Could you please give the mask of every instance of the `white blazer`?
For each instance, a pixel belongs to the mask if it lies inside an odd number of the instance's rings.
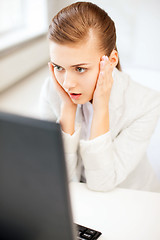
[[[84,139],[82,132],[86,131],[83,129],[86,124],[84,124],[85,118],[83,109],[85,105],[78,105],[76,116],[76,128],[75,133],[71,136],[63,132],[62,131],[69,180],[73,180],[77,179],[79,181],[84,170],[84,176],[86,180],[88,188],[97,191],[108,191],[117,186],[119,187],[137,189],[151,191],[156,191],[160,192],[160,184],[146,156],[146,151],[151,137],[159,117],[160,117],[160,93],[145,87],[135,82],[126,74],[120,71],[115,68],[113,72],[113,78],[114,80],[111,92],[109,104],[110,131],[107,133],[92,140]],[[44,84],[41,92],[39,106],[41,117],[48,120],[59,121],[61,101],[55,89],[51,78],[47,78]],[[90,127],[88,121],[88,128]]]

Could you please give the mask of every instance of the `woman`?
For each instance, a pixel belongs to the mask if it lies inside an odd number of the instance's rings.
[[[114,23],[105,11],[94,4],[87,2],[77,2],[63,9],[53,18],[49,28],[49,39],[50,59],[49,68],[52,76],[46,80],[42,88],[40,100],[40,108],[42,117],[51,120],[58,121],[61,125],[68,171],[69,180],[76,180],[86,182],[88,187],[93,190],[100,191],[108,191],[117,186],[125,188],[129,188],[152,191],[160,191],[160,185],[146,157],[146,150],[160,114],[160,94],[157,92],[144,87],[133,81],[126,74],[121,71],[116,44],[116,32]]]

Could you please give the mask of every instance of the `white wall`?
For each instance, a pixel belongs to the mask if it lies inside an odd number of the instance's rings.
[[[89,1],[96,4],[105,10],[113,20],[115,23],[117,31],[117,43],[120,55],[120,58],[123,66],[131,66],[147,68],[153,69],[160,70],[159,58],[160,50],[160,33],[159,29],[160,21],[160,0],[93,0]],[[75,0],[70,2],[76,2]]]
[[[53,18],[56,13],[58,13],[59,10],[60,12],[60,10],[73,2],[72,0],[45,0],[47,1],[48,9],[48,18],[49,24],[52,18]]]

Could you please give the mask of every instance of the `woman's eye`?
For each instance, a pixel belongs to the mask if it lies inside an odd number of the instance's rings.
[[[54,68],[58,71],[62,71],[63,68],[59,66],[55,65],[54,64]]]
[[[85,72],[86,69],[85,68],[77,67],[77,69],[76,70],[81,73]]]

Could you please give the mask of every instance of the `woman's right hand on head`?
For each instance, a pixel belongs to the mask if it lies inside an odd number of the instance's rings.
[[[52,78],[54,85],[61,99],[62,103],[62,105],[69,108],[73,108],[76,109],[77,105],[73,103],[69,95],[68,94],[60,84],[57,80],[54,73],[54,68],[51,62],[48,63],[49,68]]]

